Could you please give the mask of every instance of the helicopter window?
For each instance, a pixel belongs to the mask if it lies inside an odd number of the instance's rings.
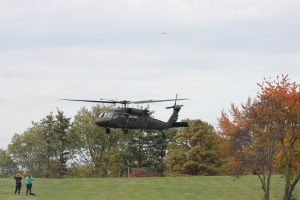
[[[129,115],[129,121],[131,122],[135,121],[134,122],[136,121],[136,117],[132,115]]]
[[[121,117],[124,118],[128,118],[129,116],[129,115],[125,113],[126,114],[121,114]]]
[[[116,113],[114,113],[112,118],[115,119],[117,119],[118,118],[118,114]]]
[[[101,113],[99,117],[104,117],[106,113],[102,112],[104,113]]]
[[[126,117],[126,115],[124,114],[120,114],[120,118],[123,119],[127,118]]]
[[[114,113],[108,112],[110,113],[106,113],[105,117],[108,118],[112,118],[113,114]]]

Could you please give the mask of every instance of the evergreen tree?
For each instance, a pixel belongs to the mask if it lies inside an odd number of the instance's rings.
[[[46,166],[46,175],[47,179],[50,175],[51,167],[51,158],[52,158],[56,155],[57,139],[55,136],[54,127],[55,122],[54,117],[52,113],[49,113],[45,118],[41,120],[40,125],[42,127],[43,131],[42,130],[43,136],[43,137],[46,149],[46,157],[47,161]]]
[[[131,131],[127,136],[127,140],[124,142],[126,143],[123,147],[122,159],[124,168],[123,171],[126,171],[126,168],[129,164],[131,168],[143,168],[149,172],[154,172],[163,173],[165,169],[163,159],[165,157],[167,148],[167,141],[168,141],[165,137],[161,132],[149,131],[146,132],[138,130]]]
[[[68,129],[70,125],[70,118],[67,118],[64,114],[63,112],[58,110],[57,113],[56,117],[55,115],[56,120],[54,126],[54,131],[56,135],[58,142],[57,148],[59,167],[58,166],[59,172],[59,177],[61,178],[65,175],[67,174],[67,169],[66,164],[69,158],[69,153],[68,149],[70,145],[70,141],[68,137]]]

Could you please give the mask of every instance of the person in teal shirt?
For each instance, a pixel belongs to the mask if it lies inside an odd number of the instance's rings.
[[[28,195],[35,195],[31,192],[32,188],[32,184],[33,178],[30,173],[29,175],[28,173],[28,176],[26,178],[26,189],[27,187],[26,191],[26,195],[30,194]]]

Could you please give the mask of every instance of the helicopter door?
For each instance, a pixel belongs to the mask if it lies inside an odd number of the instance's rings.
[[[126,114],[121,114],[120,117],[120,125],[125,128],[127,127],[129,116],[129,114],[125,113]]]

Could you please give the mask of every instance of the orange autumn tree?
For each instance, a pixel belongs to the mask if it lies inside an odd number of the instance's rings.
[[[229,117],[227,113],[223,112],[219,120],[219,129],[221,134],[228,142],[228,152],[231,156],[230,164],[237,174],[253,173],[259,177],[264,193],[264,199],[269,199],[270,182],[272,174],[275,169],[284,175],[285,179],[284,200],[292,199],[292,193],[300,178],[299,153],[300,147],[299,143],[300,137],[300,106],[299,85],[290,82],[287,76],[282,76],[273,81],[264,80],[264,83],[259,84],[260,90],[256,99],[252,101],[250,99],[240,108],[232,104]]]
[[[223,111],[219,120],[219,132],[223,138],[227,140],[227,151],[230,156],[228,164],[235,175],[255,174],[260,180],[265,200],[270,200],[270,182],[273,171],[273,163],[275,151],[274,152],[275,146],[274,137],[272,136],[271,131],[263,122],[263,115],[260,115],[264,108],[256,100],[252,101],[249,97],[248,101],[239,108],[232,104],[230,112],[229,111],[230,116]]]
[[[300,86],[296,83],[290,81],[287,75],[285,76],[277,77],[277,80],[273,81],[266,81],[259,85],[261,89],[261,92],[258,97],[264,102],[275,115],[270,117],[267,122],[273,130],[273,135],[275,133],[277,145],[275,161],[276,167],[279,172],[284,175],[285,183],[283,199],[288,200],[292,199],[293,191],[300,178]]]

